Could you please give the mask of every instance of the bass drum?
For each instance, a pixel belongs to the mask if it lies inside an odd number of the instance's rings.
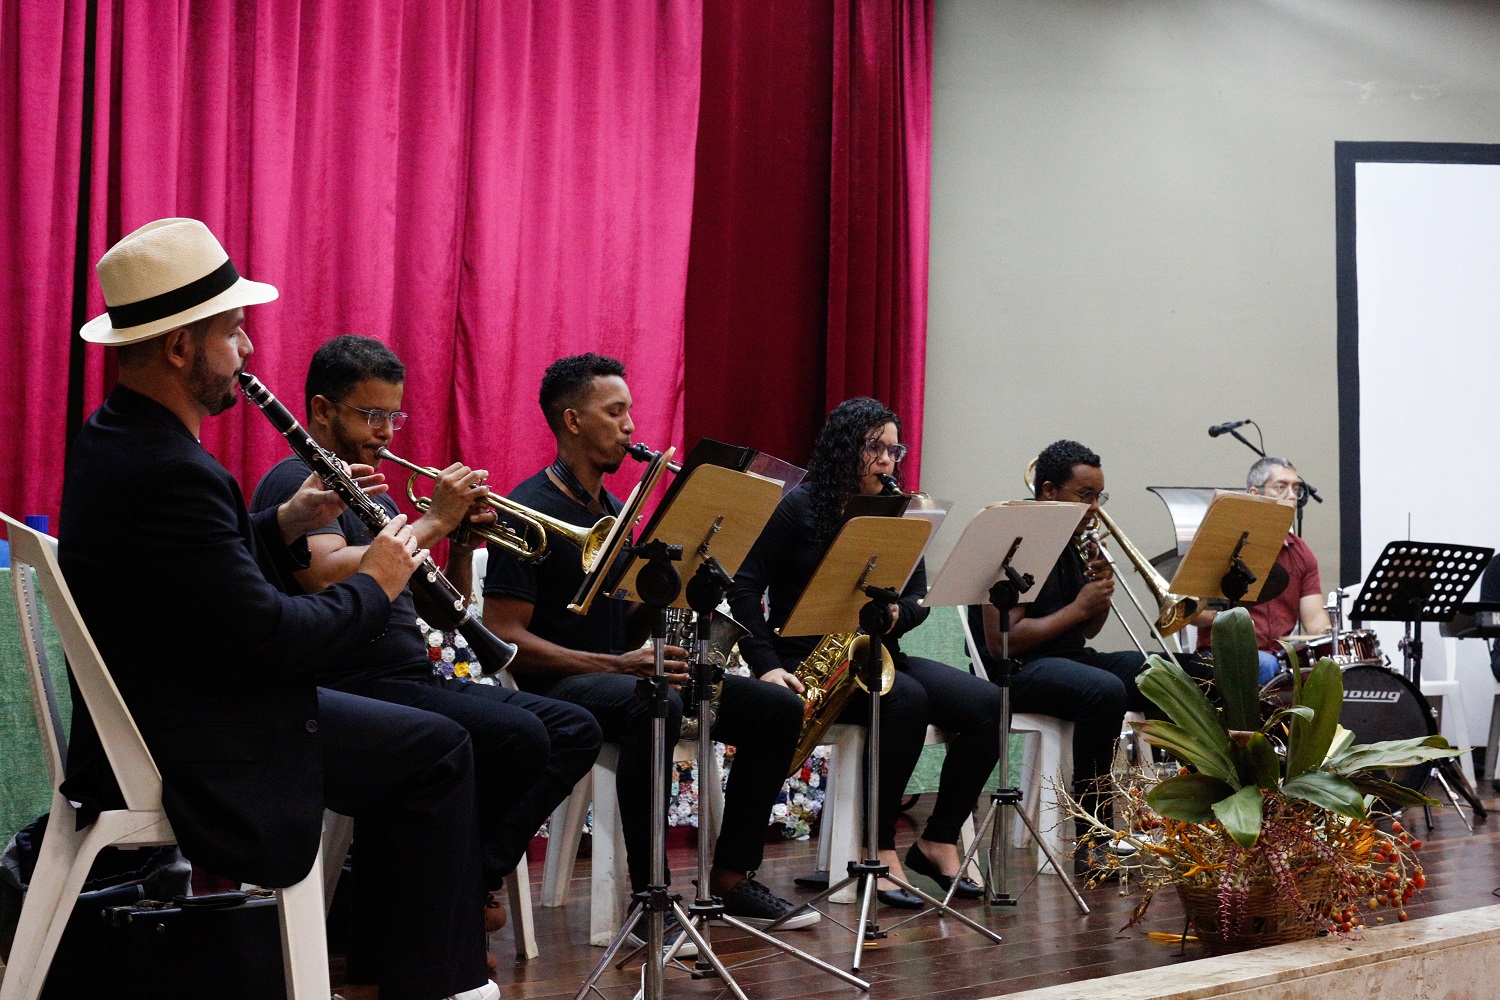
[[[1339,722],[1354,734],[1356,744],[1425,737],[1438,734],[1435,718],[1428,702],[1416,687],[1403,676],[1384,667],[1370,664],[1358,664],[1342,668],[1344,698]],[[1291,704],[1293,679],[1288,671],[1276,676],[1261,689],[1262,710],[1270,712]],[[1427,781],[1432,765],[1425,764],[1374,774],[1413,790],[1420,791]]]

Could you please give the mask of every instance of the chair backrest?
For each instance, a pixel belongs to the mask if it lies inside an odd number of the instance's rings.
[[[988,679],[987,669],[983,661],[970,625],[967,606],[960,605],[954,608],[960,624],[965,643],[965,648],[970,660],[973,671],[976,675],[984,679]]]
[[[88,709],[128,809],[143,811],[161,809],[161,778],[146,746],[83,621],[60,570],[57,558],[57,541],[0,512],[10,540],[13,576],[28,576],[33,569],[46,601],[76,685]],[[50,699],[50,677],[44,677],[44,657],[28,652],[27,660],[44,745],[49,746],[49,763],[55,767],[54,778],[60,777],[63,739],[57,728],[54,696],[48,711],[41,711],[41,703]],[[32,642],[23,636],[23,644],[31,648]]]
[[[38,602],[34,581],[34,571],[29,565],[19,562],[10,569],[19,631],[40,746],[52,787],[56,789],[65,776],[66,748],[61,717],[42,629],[41,608]]]

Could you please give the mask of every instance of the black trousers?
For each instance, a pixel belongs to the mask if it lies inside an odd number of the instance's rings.
[[[1087,809],[1106,820],[1100,811],[1108,801],[1096,794],[1097,780],[1108,773],[1126,710],[1146,712],[1152,705],[1137,689],[1135,679],[1144,666],[1144,658],[1137,650],[1105,653],[1086,648],[1059,655],[1043,656],[1024,662],[1012,679],[1012,711],[1047,715],[1073,722],[1074,792]]]
[[[715,849],[715,865],[730,871],[752,871],[760,866],[769,816],[788,771],[802,717],[802,701],[790,690],[752,678],[727,676],[712,737],[737,747],[726,790],[722,830]],[[607,740],[620,744],[617,785],[630,877],[636,891],[648,886],[650,866],[650,777],[652,772],[650,704],[638,695],[636,677],[612,674],[588,674],[561,678],[536,689],[549,697],[572,702],[591,711]],[[675,690],[670,694],[667,734],[668,744],[675,744],[681,732],[682,699]]]
[[[357,881],[354,936],[349,955],[350,982],[379,984],[382,1000],[431,1000],[480,987],[486,976],[479,844],[474,821],[473,758],[468,737],[459,724],[436,714],[319,688],[319,732],[323,756],[326,807],[354,818],[358,832],[360,877]]]
[[[971,674],[936,661],[908,656],[896,674],[892,690],[881,698],[880,779],[877,808],[878,847],[894,850],[896,823],[904,791],[921,753],[929,724],[945,730],[949,737],[937,800],[922,836],[932,842],[957,843],[964,820],[971,815],[979,796],[998,759],[1000,702],[998,687]],[[869,696],[858,690],[838,721],[863,725],[868,720]]]
[[[485,888],[493,890],[516,868],[531,840],[551,813],[593,765],[603,739],[592,714],[577,705],[521,691],[433,676],[382,678],[361,685],[357,693],[380,700],[435,712],[461,724],[469,735],[474,753],[476,798]]]

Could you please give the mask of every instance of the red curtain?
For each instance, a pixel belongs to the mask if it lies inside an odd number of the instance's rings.
[[[918,482],[926,338],[932,19],[930,0],[791,2],[735,1],[708,5],[704,19],[704,57],[693,234],[687,297],[687,441],[704,434],[754,446],[804,463],[827,410],[852,395],[874,395],[901,413],[912,454],[904,468],[908,485]]]
[[[0,424],[6,444],[0,456],[0,510],[17,518],[35,513],[56,517],[62,486],[62,457],[66,440],[69,360],[82,130],[85,5],[0,0],[0,135],[0,283],[0,368],[8,387],[0,396]]]
[[[345,332],[386,340],[408,365],[405,406],[414,416],[392,449],[424,464],[443,466],[455,458],[486,467],[507,488],[545,463],[552,450],[535,397],[542,370],[554,357],[590,350],[616,354],[629,369],[643,439],[676,441],[681,433],[683,287],[687,265],[701,16],[696,4],[496,4],[458,0],[404,4],[263,0],[230,4],[100,1],[90,260],[144,221],[174,214],[204,219],[244,273],[279,286],[280,300],[251,310],[246,328],[257,348],[250,368],[299,413],[307,361],[320,342]],[[205,444],[248,487],[287,450],[260,415],[242,407],[205,425]],[[90,349],[88,408],[97,405],[111,380],[102,350]],[[90,311],[102,310],[102,295],[91,283]]]

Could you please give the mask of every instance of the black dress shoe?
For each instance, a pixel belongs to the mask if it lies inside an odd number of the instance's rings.
[[[877,898],[880,904],[890,907],[905,909],[920,909],[924,907],[925,903],[920,897],[903,889],[877,889]]]
[[[827,889],[830,884],[829,871],[820,869],[815,871],[812,875],[794,877],[794,884],[801,888],[822,891]]]
[[[952,876],[944,875],[938,867],[923,853],[918,845],[914,843],[906,854],[905,866],[911,870],[932,879],[940,888],[945,895],[955,880]],[[957,887],[954,891],[954,898],[965,899],[978,899],[983,897],[984,891],[982,887],[967,877],[958,876]]]

